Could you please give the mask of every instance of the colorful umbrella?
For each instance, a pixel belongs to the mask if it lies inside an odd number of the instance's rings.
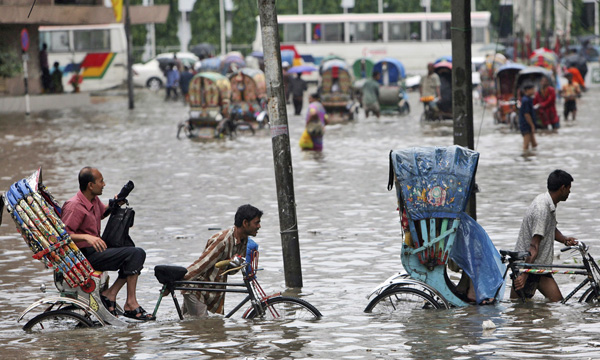
[[[318,70],[316,67],[308,65],[298,65],[300,66],[295,66],[290,68],[287,72],[290,73],[296,73],[313,72]]]

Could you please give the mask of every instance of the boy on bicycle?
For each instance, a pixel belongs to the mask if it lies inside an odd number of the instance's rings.
[[[562,170],[554,170],[549,176],[547,182],[548,191],[537,196],[528,208],[521,225],[515,251],[530,251],[530,256],[525,259],[525,263],[552,265],[554,254],[554,240],[568,246],[576,245],[578,243],[575,238],[565,236],[558,230],[555,212],[557,204],[562,201],[566,201],[569,195],[573,179],[571,175]],[[528,298],[532,298],[538,288],[542,294],[552,302],[556,302],[563,299],[561,292],[551,274],[532,274],[522,273],[514,280],[510,298],[518,298],[517,293],[523,290],[523,295]]]

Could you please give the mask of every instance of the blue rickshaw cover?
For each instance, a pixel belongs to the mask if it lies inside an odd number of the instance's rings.
[[[431,218],[452,218],[460,220],[455,242],[449,256],[473,279],[478,304],[485,299],[494,298],[498,290],[503,284],[503,265],[500,260],[500,256],[486,232],[477,222],[464,212],[466,208],[472,189],[479,158],[478,152],[458,146],[447,147],[418,147],[392,151],[390,155],[390,165],[393,169],[396,180],[397,193],[401,206],[405,208],[409,219],[413,221]]]

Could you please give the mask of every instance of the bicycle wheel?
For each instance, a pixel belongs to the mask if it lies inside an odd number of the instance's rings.
[[[67,330],[79,328],[88,328],[94,325],[90,319],[78,313],[67,310],[55,310],[42,313],[29,320],[23,327],[23,330],[36,332],[58,330]]]
[[[579,299],[579,302],[585,302],[589,304],[599,304],[600,302],[600,297],[596,296],[593,286],[590,286]]]
[[[263,318],[267,320],[283,320],[306,319],[318,319],[323,316],[313,305],[304,300],[290,297],[279,296],[277,297],[269,298],[260,304],[265,308],[265,314]],[[254,319],[260,316],[253,307],[244,318],[249,319]]]
[[[387,290],[375,297],[367,306],[364,311],[368,313],[391,314],[412,313],[413,311],[425,309],[438,309],[443,307],[431,296],[420,290],[412,288],[403,287]]]

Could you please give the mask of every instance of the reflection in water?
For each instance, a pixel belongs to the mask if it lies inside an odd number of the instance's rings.
[[[389,150],[411,146],[452,145],[452,129],[446,124],[419,125],[420,106],[412,95],[413,114],[405,117],[360,118],[357,122],[327,127],[324,153],[300,152],[297,143],[303,128],[303,116],[289,118],[289,122],[304,285],[299,295],[318,307],[325,317],[321,321],[280,323],[243,320],[239,317],[179,321],[172,302],[163,301],[158,313],[159,321],[122,329],[108,328],[53,334],[32,335],[22,332],[15,319],[27,306],[43,296],[38,289],[42,283],[52,289],[52,273],[35,260],[6,214],[0,231],[0,342],[6,358],[98,358],[174,359],[253,358],[500,358],[597,357],[600,310],[579,304],[562,305],[539,302],[524,304],[505,302],[493,307],[476,307],[415,313],[405,322],[362,313],[372,288],[400,269],[400,230],[395,193],[387,191]],[[186,266],[200,255],[214,229],[231,226],[236,207],[249,202],[266,211],[257,240],[261,250],[259,276],[267,294],[285,290],[270,133],[228,141],[196,142],[176,139],[176,124],[187,115],[182,104],[165,104],[151,93],[141,93],[136,101],[137,108],[129,113],[125,99],[113,98],[89,108],[46,112],[26,118],[20,114],[0,118],[0,191],[43,165],[44,182],[61,203],[77,192],[77,173],[85,164],[99,167],[107,183],[103,200],[116,193],[129,178],[137,185],[128,200],[137,213],[135,227],[130,231],[135,243],[147,250],[146,269],[140,278],[138,298],[146,309],[153,308],[160,288],[151,268],[162,263]],[[476,148],[481,154],[476,180],[481,190],[477,195],[478,219],[498,248],[513,248],[525,209],[537,194],[545,190],[546,175],[556,168],[563,168],[576,178],[568,201],[558,205],[557,216],[563,233],[576,236],[592,246],[592,254],[600,254],[598,213],[600,202],[596,174],[600,174],[600,125],[593,116],[600,108],[593,100],[598,90],[592,89],[580,100],[578,122],[565,124],[557,134],[539,134],[536,153],[522,157],[521,136],[493,123],[491,109],[475,108]],[[556,277],[564,293],[574,287],[582,278]],[[228,294],[226,305],[229,309],[241,300],[238,294]],[[483,331],[483,321],[492,320],[497,328]],[[556,262],[573,261],[567,253]]]

